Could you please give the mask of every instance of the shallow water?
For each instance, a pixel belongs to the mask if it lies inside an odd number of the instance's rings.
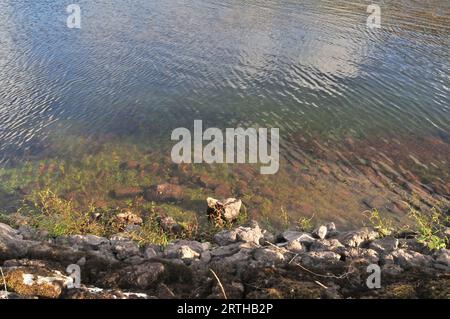
[[[433,200],[424,200],[427,206],[449,199],[450,143],[450,5],[448,1],[379,1],[383,28],[372,30],[366,26],[368,1],[230,1],[175,1],[122,0],[112,1],[78,1],[82,9],[82,29],[67,29],[65,6],[51,1],[0,0],[0,158],[6,167],[16,167],[26,163],[60,158],[71,160],[97,152],[91,147],[106,144],[147,146],[163,157],[170,155],[170,132],[177,127],[192,127],[194,119],[203,119],[205,127],[280,127],[282,166],[278,175],[270,177],[256,176],[247,183],[257,201],[251,204],[258,208],[267,196],[272,199],[271,214],[277,216],[281,208],[292,216],[311,215],[352,223],[356,214],[369,207],[387,208],[399,192],[414,192],[412,184],[426,192]],[[237,182],[241,173],[231,182],[232,196],[239,192]],[[6,171],[2,176],[6,186],[11,174]],[[275,189],[280,194],[272,194],[267,188]],[[126,152],[117,161],[128,159]],[[396,216],[400,213],[394,209],[388,209]]]

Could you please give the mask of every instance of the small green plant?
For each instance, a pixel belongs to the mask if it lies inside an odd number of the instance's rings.
[[[290,225],[290,220],[289,216],[283,207],[282,205],[281,208],[281,220],[284,228],[288,228]]]
[[[370,221],[372,227],[382,236],[387,236],[391,235],[394,231],[393,221],[390,219],[381,217],[380,212],[376,209],[374,209],[369,212],[369,223]]]
[[[308,232],[312,231],[314,227],[312,221],[314,217],[314,215],[309,218],[303,216],[298,219],[297,224],[297,228],[301,231]]]
[[[431,250],[438,250],[446,248],[448,244],[448,239],[445,237],[444,232],[447,226],[445,225],[449,223],[449,216],[445,216],[441,211],[436,208],[432,208],[429,214],[423,213],[413,208],[410,208],[409,216],[414,220],[417,226],[417,230],[419,234],[418,240],[425,245]]]

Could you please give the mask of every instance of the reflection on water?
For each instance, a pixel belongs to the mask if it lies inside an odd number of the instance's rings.
[[[291,185],[286,191],[298,197],[297,203],[308,197],[334,202],[322,214],[348,214],[348,210],[361,211],[367,204],[367,198],[389,198],[387,191],[397,193],[395,186],[386,191],[386,185],[373,191],[373,182],[365,186],[342,181],[341,173],[356,180],[385,176],[403,189],[416,179],[415,187],[425,187],[425,192],[449,197],[450,120],[449,85],[450,6],[448,1],[379,1],[382,11],[382,30],[371,30],[366,27],[368,1],[279,1],[218,1],[148,0],[78,1],[82,9],[82,30],[69,30],[65,24],[65,6],[51,1],[0,0],[0,157],[4,163],[64,154],[69,158],[77,156],[67,144],[74,144],[74,136],[87,138],[100,144],[109,137],[137,144],[157,142],[161,154],[170,143],[170,132],[176,127],[192,125],[194,119],[202,119],[206,125],[221,127],[247,126],[280,127],[282,135],[282,155],[290,182],[283,175],[267,180],[258,179],[251,187],[258,189],[265,183]],[[335,188],[342,189],[346,187],[349,193],[338,204],[329,197]],[[302,202],[303,207],[292,203],[292,211],[309,212],[321,209],[304,207],[312,204]],[[309,168],[313,181],[301,179],[304,165]],[[56,140],[66,137],[65,146],[55,151]],[[348,198],[357,187],[362,194],[352,201]],[[292,198],[280,196],[290,203]]]

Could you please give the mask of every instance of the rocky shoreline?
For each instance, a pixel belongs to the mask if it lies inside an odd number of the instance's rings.
[[[257,222],[252,221],[247,225],[223,230],[215,234],[213,243],[187,240],[176,240],[165,246],[153,245],[140,246],[122,233],[106,238],[90,235],[79,235],[54,238],[28,227],[21,227],[16,230],[5,224],[0,224],[0,265],[3,273],[0,279],[0,298],[54,298],[87,299],[110,298],[118,299],[139,298],[446,298],[450,298],[450,249],[431,251],[417,240],[413,234],[380,237],[378,232],[367,228],[343,232],[336,229],[334,223],[320,226],[311,233],[289,230],[276,235],[260,228]],[[370,274],[367,267],[372,264],[378,265],[381,270],[381,288],[369,289],[365,282]],[[79,288],[66,270],[80,269],[81,280]]]

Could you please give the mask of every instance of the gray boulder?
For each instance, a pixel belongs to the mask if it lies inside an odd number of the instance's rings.
[[[382,237],[384,238],[377,239],[373,241],[369,244],[369,248],[370,248],[376,251],[381,254],[382,253],[389,253],[397,249],[399,245],[399,241],[397,238],[391,237]]]
[[[23,257],[27,254],[29,248],[33,246],[40,244],[34,241],[24,240],[22,236],[18,231],[5,224],[0,223],[0,260],[4,260]]]
[[[410,269],[421,269],[428,268],[432,266],[432,262],[433,260],[431,256],[425,255],[418,252],[401,249],[399,249],[389,254],[393,256],[394,263],[407,270]]]
[[[378,238],[380,236],[377,232],[370,229],[366,227],[363,228],[359,230],[346,232],[339,235],[338,238],[341,243],[348,247],[359,247],[366,244]]]
[[[128,238],[124,237],[120,235],[115,235],[110,239],[112,251],[116,254],[117,259],[122,260],[124,260],[134,256],[138,256],[142,254],[141,253],[139,247],[136,242]]]
[[[291,230],[288,230],[283,232],[281,236],[285,241],[289,242],[294,240],[298,241],[303,244],[310,244],[316,241],[317,240],[310,235],[310,234],[303,232],[295,231]]]

